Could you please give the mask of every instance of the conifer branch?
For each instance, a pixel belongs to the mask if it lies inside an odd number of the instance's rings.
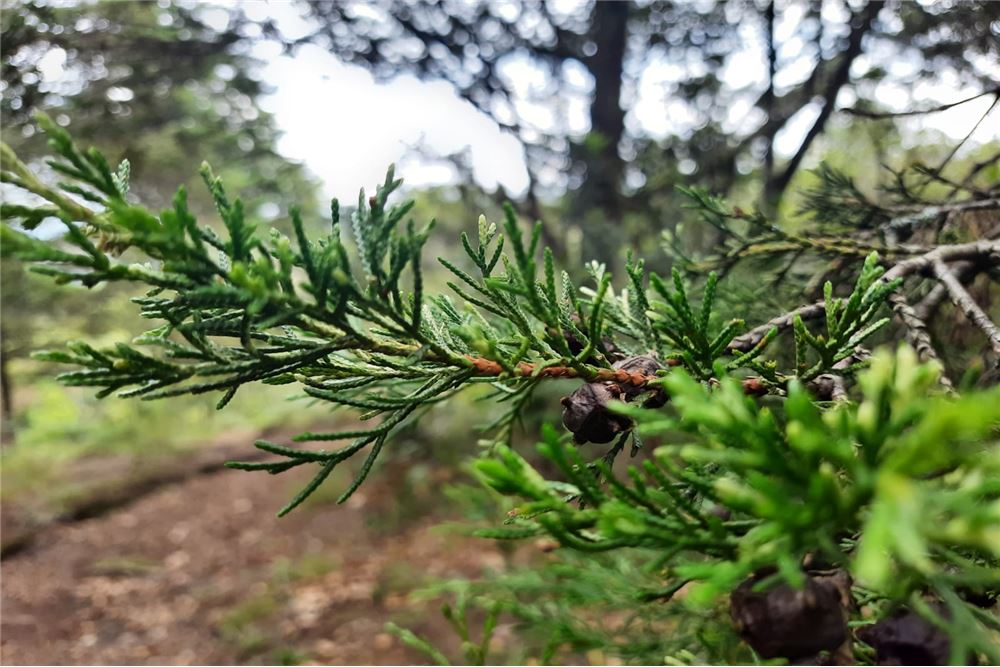
[[[830,252],[858,272],[851,292],[840,298],[826,281],[822,301],[792,310],[749,332],[741,319],[720,321],[716,309],[721,278],[710,273],[698,295],[678,269],[662,277],[630,254],[620,283],[599,263],[589,263],[587,284],[577,284],[542,244],[542,227],[524,229],[509,206],[498,225],[480,217],[477,229],[460,237],[464,258],[439,258],[452,277],[447,295],[426,289],[421,255],[434,223],[419,227],[408,217],[412,204],[391,201],[400,184],[391,168],[371,198],[361,193],[341,236],[341,206],[334,200],[326,233],[314,238],[297,208],[288,210],[292,236],[262,231],[206,164],[201,173],[219,215],[216,227],[197,222],[181,188],[168,209],[157,214],[127,200],[129,165],[112,170],[98,151],[77,149],[65,131],[41,117],[57,157],[51,167],[71,180],[54,188],[35,178],[5,145],[0,150],[2,180],[43,198],[40,205],[3,205],[2,252],[63,283],[135,282],[150,289],[134,303],[155,326],[129,343],[100,349],[80,341],[38,357],[72,366],[59,380],[109,395],[147,399],[216,392],[221,410],[248,383],[295,384],[310,398],[355,410],[362,424],[340,431],[302,433],[287,444],[258,441],[255,448],[277,459],[230,462],[233,469],[277,474],[305,466],[313,477],[279,512],[298,508],[346,460],[365,454],[337,501],[344,502],[364,483],[395,434],[430,408],[473,385],[490,385],[495,408],[490,455],[476,460],[475,472],[486,487],[519,499],[504,528],[479,531],[481,536],[504,540],[543,536],[587,557],[631,548],[649,556],[646,597],[665,600],[685,586],[689,603],[711,605],[726,597],[745,641],[763,656],[805,662],[800,636],[763,654],[755,622],[774,629],[774,619],[743,612],[770,596],[806,605],[794,627],[821,613],[836,641],[807,644],[811,658],[843,648],[856,597],[875,615],[905,604],[953,642],[953,656],[1000,660],[991,636],[996,620],[975,610],[962,596],[991,592],[1000,556],[995,530],[1000,466],[996,451],[998,389],[942,397],[938,364],[921,364],[910,348],[876,351],[869,361],[863,342],[887,323],[885,305],[892,302],[924,358],[934,355],[924,321],[896,290],[911,276],[933,277],[998,348],[999,332],[954,274],[1000,266],[1000,240],[925,248],[890,244],[881,259],[874,241],[786,235],[759,214],[743,214],[701,190],[688,191],[711,225],[746,225],[726,236],[731,260],[767,253]],[[538,449],[557,476],[546,478],[512,447],[514,425],[543,380],[578,379],[577,389],[561,400],[565,433],[546,425]],[[885,226],[897,213],[865,200],[849,179],[827,169],[811,200],[831,226],[849,220]],[[488,606],[481,644],[471,643],[466,604],[447,609],[470,662],[484,662],[500,606]],[[660,445],[621,479],[611,466],[630,441],[633,455],[647,442]],[[30,231],[52,216],[65,224],[65,238],[44,242]],[[790,328],[794,362],[769,357],[771,343]],[[403,640],[443,662],[446,658],[425,640],[397,629]],[[128,265],[117,257],[126,247],[145,259]],[[835,597],[824,587],[827,576],[842,581]],[[932,596],[948,606],[946,616],[924,601]],[[595,457],[586,443],[613,444]],[[822,575],[817,561],[835,571]]]
[[[953,303],[977,326],[982,330],[989,340],[992,348],[996,353],[1000,354],[1000,331],[985,312],[981,309],[968,292],[942,260],[937,260],[932,264],[935,275],[948,292]],[[996,243],[996,250],[1000,253],[1000,243]]]
[[[957,101],[943,104],[925,109],[916,109],[898,112],[880,112],[857,108],[856,107],[839,109],[841,112],[862,118],[873,119],[883,119],[907,117],[932,114],[941,112],[967,103],[988,95],[1000,95],[1000,87],[989,89]]]
[[[933,345],[925,320],[919,317],[902,292],[897,291],[890,295],[889,300],[894,311],[906,328],[907,340],[914,348],[922,362],[941,362]],[[954,387],[946,374],[942,372],[939,378],[940,384],[948,391],[953,391]]]
[[[418,228],[407,216],[413,203],[389,201],[401,184],[391,169],[370,198],[362,192],[349,218],[354,251],[342,240],[340,203],[333,201],[328,234],[311,240],[298,208],[290,209],[291,239],[273,230],[266,239],[207,164],[200,170],[221,221],[222,234],[196,221],[180,188],[171,207],[158,215],[126,200],[128,166],[112,171],[97,150],[81,151],[63,129],[40,116],[56,155],[53,168],[74,180],[55,190],[37,180],[7,147],[3,148],[3,179],[48,201],[41,207],[7,207],[3,213],[25,231],[3,226],[3,252],[32,262],[34,271],[87,286],[122,280],[148,285],[152,290],[136,301],[142,316],[160,323],[129,344],[101,350],[80,342],[38,357],[78,367],[58,377],[64,384],[94,387],[102,398],[111,394],[148,400],[218,391],[224,408],[247,383],[298,384],[312,398],[360,410],[362,420],[379,420],[374,426],[336,433],[303,433],[296,442],[348,440],[343,448],[323,453],[259,442],[257,446],[286,459],[275,463],[235,462],[234,467],[276,473],[306,464],[321,464],[320,472],[281,513],[298,505],[343,461],[367,449],[368,458],[340,500],[345,500],[367,476],[389,437],[421,407],[441,402],[472,384],[491,383],[504,410],[490,426],[499,443],[509,442],[515,421],[539,382],[553,378],[579,378],[586,384],[569,398],[563,420],[580,442],[619,439],[621,449],[632,422],[608,413],[610,400],[662,403],[659,387],[669,368],[685,368],[702,382],[714,385],[727,373],[751,372],[740,384],[746,394],[783,393],[795,377],[807,383],[828,372],[851,373],[855,368],[838,366],[863,339],[886,323],[877,313],[896,283],[883,279],[874,254],[867,255],[854,292],[846,299],[826,298],[827,331],[816,335],[795,317],[798,367],[784,370],[762,356],[778,331],[772,326],[744,346],[737,342],[746,325],[740,320],[718,323],[712,317],[718,277],[712,274],[697,305],[678,270],[667,281],[630,256],[626,266],[627,284],[618,290],[604,265],[588,264],[592,286],[578,286],[556,264],[550,249],[540,248],[541,226],[525,231],[509,205],[499,226],[480,217],[476,237],[461,236],[466,265],[442,257],[439,262],[456,278],[449,286],[455,296],[425,293],[420,256],[434,224]],[[60,245],[32,237],[31,227],[52,213],[61,218],[68,233]],[[147,255],[147,264],[124,264],[115,255],[127,247]],[[62,192],[86,196],[86,207]]]
[[[913,275],[927,273],[934,270],[935,264],[968,260],[987,263],[992,266],[1000,266],[1000,241],[985,240],[962,244],[940,246],[922,255],[901,261],[890,268],[883,277],[884,282]],[[806,320],[814,319],[824,316],[826,312],[824,300],[800,307],[782,315],[734,339],[730,345],[730,349],[741,351],[749,349],[760,342],[769,331],[774,328],[781,330],[792,326],[796,317]]]

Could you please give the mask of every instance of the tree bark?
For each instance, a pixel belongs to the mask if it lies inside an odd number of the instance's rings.
[[[822,133],[835,108],[836,99],[839,92],[850,80],[850,69],[853,63],[862,52],[862,42],[879,12],[885,5],[884,0],[871,0],[863,10],[854,16],[848,42],[837,67],[823,94],[823,105],[819,114],[800,146],[785,168],[779,173],[771,177],[765,184],[765,202],[771,210],[777,210],[784,193],[814,140]]]
[[[0,326],[0,421],[0,431],[2,435],[0,441],[4,444],[12,443],[14,439],[13,418],[13,390],[7,362],[6,333]]]
[[[775,27],[776,17],[774,0],[770,0],[765,10],[764,18],[767,40],[768,78],[768,85],[762,98],[761,105],[768,118],[772,117],[774,109],[774,81],[776,73],[777,57],[775,38]],[[774,143],[775,135],[768,136],[764,161],[764,172],[763,176],[765,184],[770,181],[774,172]]]
[[[584,181],[575,200],[575,213],[585,215],[597,210],[603,215],[605,234],[609,225],[620,226],[623,207],[621,190],[624,173],[624,163],[619,154],[619,145],[624,133],[624,110],[621,105],[621,94],[630,3],[597,1],[593,7],[589,39],[596,47],[596,51],[583,61],[594,80],[594,95],[590,106],[591,136],[578,154],[585,171]],[[584,245],[588,256],[604,261],[610,261],[611,245],[589,233]]]
[[[597,2],[594,7],[592,36],[597,48],[596,53],[587,60],[587,66],[595,81],[594,97],[591,106],[592,132],[599,133],[602,140],[600,147],[588,169],[587,187],[592,188],[599,198],[599,204],[610,211],[617,207],[619,197],[618,190],[623,170],[623,164],[618,152],[618,146],[624,131],[624,111],[620,104],[629,7],[628,3],[606,2]]]

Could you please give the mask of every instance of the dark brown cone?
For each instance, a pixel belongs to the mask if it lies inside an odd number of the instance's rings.
[[[615,437],[631,428],[631,421],[626,417],[612,413],[606,407],[611,400],[631,401],[643,395],[648,396],[642,404],[646,407],[661,407],[667,400],[666,394],[662,390],[628,383],[604,382],[592,382],[583,385],[561,401],[563,408],[563,422],[567,429],[574,433],[574,441],[579,444],[611,442]],[[648,356],[635,356],[614,363],[613,368],[633,374],[652,376],[662,367],[655,358]]]
[[[901,610],[891,617],[857,630],[855,634],[859,640],[875,648],[877,665],[945,665],[949,663],[950,651],[950,640],[946,634],[921,617],[909,610]]]
[[[747,580],[730,595],[730,613],[736,627],[745,641],[764,659],[781,658],[799,662],[812,659],[822,651],[836,652],[848,639],[847,612],[841,592],[842,582],[833,576],[807,576],[806,585],[801,591],[783,583],[761,592],[752,591],[757,579]]]
[[[613,368],[649,377],[653,377],[663,367],[658,360],[651,356],[644,355],[625,358],[613,364]],[[660,389],[656,389],[646,386],[624,385],[622,389],[626,401],[631,401],[645,392],[650,395],[643,405],[650,408],[661,407],[666,403],[666,394]]]
[[[567,429],[574,433],[574,440],[580,445],[588,442],[606,443],[611,441],[620,433],[628,429],[631,424],[630,420],[623,416],[611,413],[606,407],[610,400],[623,400],[624,396],[616,383],[588,383],[583,385],[570,395],[563,398],[561,402],[563,406],[563,422]]]

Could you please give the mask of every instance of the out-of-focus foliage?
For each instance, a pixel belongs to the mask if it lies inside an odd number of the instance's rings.
[[[671,224],[679,209],[671,194],[675,184],[695,181],[726,194],[740,194],[769,208],[776,205],[811,149],[830,127],[858,126],[835,105],[848,98],[847,107],[862,111],[877,110],[876,92],[897,85],[913,91],[922,83],[953,81],[983,92],[997,87],[991,63],[1000,55],[994,33],[999,10],[995,3],[863,2],[668,2],[551,4],[481,0],[476,2],[311,2],[304,11],[315,23],[314,32],[290,41],[292,47],[310,42],[387,80],[404,72],[450,82],[459,94],[522,141],[531,179],[525,210],[537,218],[536,194],[569,189],[566,220],[584,230],[584,257],[610,261],[616,246],[600,241],[613,229],[618,240],[645,254],[649,229]],[[780,133],[803,123],[810,129],[790,157],[776,156],[775,142]],[[637,106],[640,96],[661,100],[656,110]],[[905,60],[905,69],[880,65]]]
[[[230,183],[239,183],[251,215],[291,229],[276,203],[291,192],[306,213],[317,211],[316,185],[305,169],[276,153],[278,133],[273,117],[258,108],[258,98],[268,89],[257,77],[257,63],[248,54],[248,38],[261,30],[235,12],[194,2],[52,2],[5,0],[0,15],[3,36],[0,53],[4,139],[29,160],[41,159],[47,149],[31,118],[35,110],[48,110],[60,124],[71,124],[76,137],[105,151],[113,160],[128,159],[130,196],[159,206],[168,203],[178,183],[194,184],[198,165],[205,158],[218,162]],[[20,409],[30,404],[34,364],[18,362],[31,350],[46,346],[53,335],[101,336],[105,340],[126,340],[140,331],[138,319],[122,307],[133,289],[124,285],[108,287],[100,298],[83,298],[74,290],[60,290],[26,275],[17,259],[3,259],[2,335],[4,391],[4,438],[9,441],[30,417]],[[206,214],[214,211],[209,194],[194,187],[190,208]],[[212,12],[229,18],[224,28],[206,19]],[[59,233],[59,229],[45,226],[39,234]],[[5,189],[5,202],[17,196]]]
[[[54,3],[30,0],[5,2],[2,17],[2,111],[5,122],[5,139],[27,158],[44,152],[44,142],[35,134],[31,118],[36,110],[48,111],[83,141],[101,147],[114,161],[127,157],[131,165],[131,185],[135,195],[155,206],[166,205],[176,184],[188,182],[200,160],[211,159],[224,167],[223,175],[244,191],[249,211],[257,213],[259,205],[270,204],[262,211],[269,220],[279,213],[273,208],[277,193],[290,194],[308,210],[315,210],[315,186],[302,168],[276,153],[277,130],[272,117],[258,108],[257,99],[267,88],[257,77],[255,61],[248,55],[246,40],[260,28],[249,25],[238,11],[230,13],[224,29],[213,29],[202,14],[227,11],[195,2],[88,2]],[[191,204],[197,210],[210,210],[210,200],[197,197]]]
[[[417,599],[445,598],[444,609],[460,637],[469,636],[468,646],[476,651],[459,656],[445,655],[430,642],[390,626],[414,647],[428,655],[437,664],[666,664],[679,664],[686,659],[696,665],[700,656],[713,655],[715,664],[751,664],[752,655],[732,630],[724,608],[689,610],[678,604],[666,605],[656,601],[660,576],[642,563],[654,560],[657,554],[642,549],[628,554],[585,554],[563,551],[537,556],[529,566],[512,566],[509,571],[492,573],[481,581],[454,580],[426,587],[413,596]],[[490,615],[497,615],[499,625],[515,624],[517,641],[494,641],[489,632]],[[455,494],[456,501],[465,502],[478,491],[472,487],[455,487],[462,495]],[[540,541],[539,546],[548,551],[552,546]]]
[[[903,347],[895,354],[883,349],[860,379],[863,397],[857,404],[842,403],[823,412],[801,388],[793,388],[786,402],[762,408],[726,379],[720,392],[709,390],[681,372],[664,378],[673,408],[667,412],[629,409],[643,435],[668,439],[647,461],[616,476],[605,470],[608,487],[596,485],[574,447],[552,430],[544,431],[539,453],[561,473],[544,475],[513,450],[473,464],[479,478],[515,504],[462,487],[449,493],[471,519],[486,524],[506,510],[506,529],[484,528],[478,534],[495,538],[530,539],[548,555],[480,582],[451,581],[427,589],[424,595],[456,597],[450,609],[478,608],[516,622],[527,640],[510,654],[498,647],[491,660],[562,662],[589,651],[630,664],[743,664],[754,660],[728,622],[729,594],[756,573],[761,592],[785,580],[797,587],[836,571],[848,571],[846,613],[855,633],[846,653],[855,664],[872,664],[876,657],[866,640],[881,619],[897,617],[904,604],[929,621],[926,638],[904,632],[893,639],[927,660],[930,643],[939,642],[934,658],[962,665],[974,655],[996,661],[996,618],[980,608],[1000,586],[1000,537],[997,533],[998,400],[997,388],[954,401],[934,392],[936,367],[919,365],[912,350]],[[790,618],[771,618],[768,633],[785,637]],[[812,632],[819,636],[832,619],[818,614]],[[947,639],[935,638],[932,627],[941,627]]]

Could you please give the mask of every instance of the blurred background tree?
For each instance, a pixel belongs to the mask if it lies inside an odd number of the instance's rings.
[[[248,208],[258,218],[290,230],[277,203],[298,202],[309,220],[319,207],[317,183],[302,166],[277,153],[278,131],[273,117],[259,108],[257,99],[269,89],[256,74],[259,64],[237,45],[254,34],[254,28],[235,10],[222,31],[211,28],[199,18],[205,8],[195,3],[111,2],[5,2],[0,17],[3,35],[0,61],[4,139],[28,159],[46,154],[44,139],[37,133],[32,116],[36,110],[45,110],[80,137],[82,143],[96,146],[114,160],[129,159],[132,195],[153,207],[167,206],[178,184],[184,183],[191,194],[192,211],[209,216],[215,211],[197,173],[202,160],[216,165],[217,172],[238,188]],[[139,320],[124,313],[130,288],[116,285],[104,299],[87,298],[26,275],[15,259],[3,262],[3,411],[7,441],[11,435],[16,387],[32,380],[34,365],[24,366],[21,378],[13,378],[10,363],[54,342],[51,336],[104,334],[124,338],[139,332]]]
[[[724,248],[725,232],[688,211],[674,186],[705,186],[750,211],[759,206],[782,231],[823,232],[822,222],[799,213],[796,193],[819,184],[809,169],[823,161],[854,177],[859,192],[876,202],[906,196],[890,170],[922,163],[953,182],[990,192],[1000,181],[996,99],[1000,90],[1000,4],[994,2],[822,0],[718,0],[607,2],[353,0],[279,3],[170,1],[0,0],[0,102],[4,139],[36,168],[45,147],[30,118],[36,109],[47,111],[79,140],[131,165],[131,196],[155,208],[166,205],[178,184],[185,184],[198,217],[210,221],[215,211],[197,173],[204,159],[247,204],[253,221],[288,231],[287,204],[301,205],[307,226],[325,217],[318,179],[280,150],[281,118],[266,111],[268,94],[282,95],[283,80],[263,75],[269,59],[321,50],[389,87],[408,76],[446,84],[520,145],[528,175],[526,191],[477,184],[470,150],[442,156],[452,165],[452,181],[415,192],[414,220],[440,219],[441,227],[425,252],[425,285],[442,291],[445,279],[434,257],[454,257],[453,239],[483,212],[496,220],[499,202],[512,198],[524,217],[545,219],[546,239],[572,268],[592,258],[619,265],[630,247],[661,272],[683,252],[699,260]],[[3,453],[5,522],[29,494],[78,494],[79,473],[59,467],[74,457],[177,455],[171,446],[193,447],[237,423],[258,427],[324,416],[242,390],[229,410],[214,417],[212,397],[179,404],[96,401],[88,390],[59,388],[26,354],[79,336],[101,345],[129,339],[143,328],[126,297],[136,294],[127,286],[107,286],[101,294],[51,285],[5,257],[2,267],[3,442],[11,443],[11,424],[19,427],[19,441]],[[434,471],[468,453],[482,413],[471,403],[439,410],[390,455],[404,461],[399,477],[430,470],[428,490],[419,500],[398,502],[389,531],[475,500],[466,488],[443,500]],[[721,314],[754,318],[818,296],[820,274],[839,282],[854,274],[850,263],[817,253],[788,264],[783,257],[745,263],[727,275],[718,299]],[[933,290],[920,303],[941,356],[955,368],[982,368],[981,334]],[[929,112],[966,102],[978,112],[956,138],[919,126]],[[996,234],[996,214],[950,218],[950,242]],[[560,389],[552,387],[525,408],[525,433],[532,439],[540,421],[552,421]],[[973,270],[957,275],[996,321],[999,316],[990,276]],[[554,579],[511,581],[511,591],[566,587],[566,569],[584,571],[577,562],[555,559]],[[587,603],[621,593],[606,585],[607,565],[591,559]],[[348,128],[374,146],[387,141],[388,128],[367,121]],[[323,109],[360,105],[347,84],[342,97],[314,97],[303,102]],[[930,195],[960,201],[968,192],[934,180]],[[331,124],[310,129],[322,149],[336,154]],[[400,124],[423,99],[415,98],[392,110]],[[563,629],[580,641],[594,637],[593,627]],[[662,252],[663,232],[671,232],[669,252]],[[556,614],[552,625],[580,619]],[[533,619],[540,636],[553,627]]]
[[[2,111],[9,144],[28,157],[45,151],[31,118],[35,110],[45,110],[87,143],[95,145],[114,159],[128,156],[133,194],[153,206],[165,206],[180,182],[192,193],[194,210],[211,212],[208,197],[198,187],[197,166],[204,160],[214,165],[221,176],[237,184],[249,208],[268,221],[277,218],[276,201],[297,201],[316,210],[316,184],[301,166],[290,162],[276,151],[278,132],[272,116],[260,110],[257,99],[269,89],[259,78],[258,63],[239,45],[255,32],[239,11],[233,10],[223,30],[210,28],[199,16],[207,8],[196,3],[97,2],[8,2],[3,15],[2,75],[3,89]]]
[[[443,2],[309,2],[308,13],[318,23],[314,31],[289,43],[292,48],[311,42],[388,80],[404,72],[451,83],[460,95],[516,137],[523,146],[530,182],[521,208],[539,218],[538,197],[566,191],[567,217],[584,229],[584,256],[611,261],[620,242],[636,249],[652,246],[649,233],[678,214],[673,185],[699,182],[727,195],[741,188],[766,209],[775,211],[810,150],[827,130],[836,111],[879,109],[877,93],[892,90],[906,108],[908,91],[944,81],[979,93],[995,91],[1000,43],[995,32],[1000,9],[996,3],[773,2],[583,2],[567,6],[529,2]],[[641,92],[654,89],[663,107],[651,124],[634,107]],[[802,137],[787,159],[776,156],[776,141],[791,129]]]

